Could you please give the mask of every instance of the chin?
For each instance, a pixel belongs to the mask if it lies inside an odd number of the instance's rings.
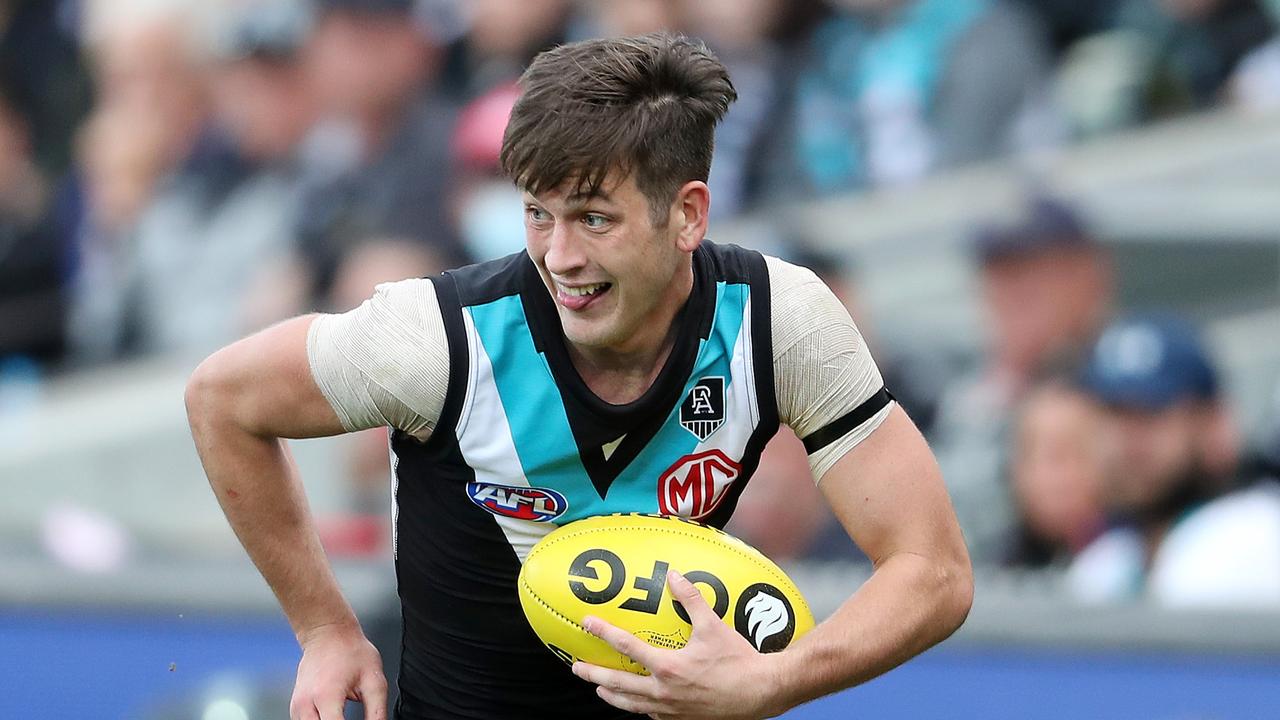
[[[586,321],[580,318],[572,317],[565,318],[562,314],[561,321],[562,330],[567,341],[574,345],[584,347],[602,347],[608,345],[613,339],[613,329],[611,324],[600,320]]]

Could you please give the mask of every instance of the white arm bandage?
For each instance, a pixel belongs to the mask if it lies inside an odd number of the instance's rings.
[[[308,333],[308,358],[315,380],[348,432],[379,426],[391,426],[422,439],[428,437],[441,413],[448,384],[448,347],[441,311],[431,280],[413,279],[379,285],[374,296],[349,313],[316,316]]]
[[[883,378],[845,307],[826,285],[810,270],[766,255],[770,280],[775,388],[781,421],[803,439],[855,410],[883,388]],[[820,479],[843,455],[872,433],[889,414],[894,403],[890,403],[836,440],[810,454],[809,461],[815,481]]]

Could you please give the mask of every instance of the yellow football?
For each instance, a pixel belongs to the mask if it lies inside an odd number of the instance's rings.
[[[518,578],[519,599],[530,625],[549,650],[569,664],[576,660],[644,674],[645,669],[584,630],[581,624],[586,615],[597,616],[661,648],[678,649],[687,644],[692,628],[684,608],[674,601],[666,582],[667,569],[676,569],[698,588],[713,611],[761,652],[779,651],[813,627],[814,618],[800,591],[779,567],[750,545],[722,531],[681,518],[639,514],[615,514],[584,519],[560,527],[539,541],[530,551]]]

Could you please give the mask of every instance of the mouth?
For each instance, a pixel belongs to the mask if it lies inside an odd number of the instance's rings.
[[[572,311],[582,311],[594,303],[612,288],[612,283],[598,283],[574,286],[567,286],[557,282],[555,285],[557,302],[563,307]]]

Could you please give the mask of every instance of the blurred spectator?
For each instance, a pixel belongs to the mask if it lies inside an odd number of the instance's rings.
[[[564,41],[571,8],[570,0],[469,0],[465,5],[467,32],[448,46],[441,75],[441,90],[457,102],[465,102],[478,97],[498,86],[514,82],[537,53]]]
[[[575,40],[593,37],[618,37],[647,34],[653,32],[675,30],[679,25],[677,6],[678,0],[594,0],[578,2],[583,21],[583,27],[574,29]]]
[[[1016,534],[1005,560],[1006,565],[1035,568],[1064,564],[1096,537],[1102,528],[1103,512],[1100,498],[1104,469],[1102,448],[1099,436],[1099,410],[1090,398],[1061,382],[1050,382],[1031,391],[1018,412],[1013,434],[1014,444],[1009,474],[1015,505],[1019,520]]]
[[[210,130],[205,48],[198,37],[196,19],[179,6],[155,6],[139,3],[128,12],[114,4],[99,2],[88,5],[86,32],[93,59],[99,102],[80,137],[78,182],[65,192],[73,199],[62,202],[60,222],[72,241],[75,257],[69,337],[77,359],[85,362],[115,359],[140,348],[136,297],[131,296],[139,266],[136,227],[160,187],[223,182],[234,171],[230,146]]]
[[[88,111],[92,93],[90,79],[75,38],[78,3],[74,0],[7,0],[0,4],[0,82],[6,89],[6,102],[26,119],[32,156],[48,178],[58,178],[67,168],[71,159],[72,137]]]
[[[975,235],[974,248],[980,264],[982,297],[987,317],[988,342],[983,363],[976,374],[954,383],[943,395],[933,437],[934,446],[950,488],[975,561],[994,562],[1004,554],[1014,519],[1006,484],[1000,479],[1007,465],[1011,412],[1038,379],[1072,371],[1083,359],[1096,333],[1107,320],[1114,291],[1109,254],[1093,238],[1074,210],[1058,200],[1040,197],[1031,199],[1015,223],[984,226]]]
[[[787,128],[776,134],[788,147],[793,167],[775,167],[768,189],[772,197],[793,197],[799,192],[824,194],[862,187],[913,181],[931,170],[996,156],[1015,148],[1048,139],[1053,134],[1042,104],[1047,97],[1048,49],[1035,16],[1018,4],[980,0],[842,0],[835,4],[840,11],[817,28],[796,83],[794,105]]]
[[[52,225],[49,184],[36,166],[28,121],[9,105],[7,89],[0,87],[0,360],[13,355],[22,355],[46,362],[56,359],[62,350],[65,303],[62,292],[63,248]]]
[[[411,0],[321,0],[317,24],[306,51],[307,76],[323,119],[308,141],[309,148],[328,169],[305,193],[301,208],[299,234],[300,252],[311,288],[331,306],[339,303],[329,295],[341,273],[366,274],[360,267],[342,267],[353,251],[364,243],[392,240],[405,254],[404,262],[440,270],[465,259],[446,207],[452,172],[448,144],[456,114],[429,87],[436,69],[438,52],[413,14]]]
[[[305,297],[286,298],[269,292],[270,272],[292,253],[301,170],[297,151],[313,119],[298,54],[309,29],[307,10],[300,2],[274,0],[247,4],[237,11],[207,71],[211,114],[205,120],[202,141],[188,161],[161,186],[142,213],[133,232],[137,262],[128,285],[130,324],[137,328],[137,349],[146,352],[179,352],[189,357],[200,357],[250,331],[306,309]]]
[[[1269,39],[1275,28],[1259,0],[1130,0],[1122,6],[1119,24],[1123,27],[1135,28],[1149,38],[1154,50],[1155,70],[1149,90],[1150,112],[1153,117],[1188,108],[1204,108],[1221,100],[1223,86],[1240,60]]]
[[[1055,53],[1059,53],[1082,38],[1104,30],[1109,26],[1114,10],[1114,0],[1022,0],[1034,9],[1043,20],[1048,30]]]
[[[1276,30],[1259,0],[1128,0],[1118,4],[1109,29],[1085,40],[1071,50],[1062,67],[1060,102],[1073,129],[1083,135],[1133,125],[1141,122],[1214,105],[1224,99],[1228,81],[1243,59],[1264,44]]]
[[[521,192],[501,171],[498,160],[503,136],[511,111],[519,94],[519,88],[514,82],[496,87],[470,103],[461,111],[452,143],[456,173],[451,203],[455,221],[470,255],[478,260],[492,259],[523,250],[525,246],[525,228],[523,220]]]
[[[1115,525],[1082,551],[1072,564],[1069,577],[1074,593],[1088,601],[1116,601],[1146,596],[1168,606],[1280,606],[1280,492],[1267,485],[1224,494],[1238,471],[1240,440],[1221,393],[1217,371],[1195,330],[1172,315],[1128,318],[1111,325],[1099,339],[1082,376],[1083,388],[1104,406],[1102,426],[1108,454],[1104,499]]]
[[[1265,111],[1280,108],[1280,31],[1275,31],[1267,43],[1258,47],[1242,59],[1231,80],[1230,95],[1234,102],[1248,108]],[[1267,8],[1272,19],[1274,28],[1280,28],[1280,0],[1266,0]]]
[[[740,214],[758,190],[762,144],[767,131],[778,118],[776,112],[781,107],[787,78],[782,73],[787,67],[773,38],[785,7],[781,0],[678,0],[677,5],[682,30],[706,41],[726,66],[739,97],[716,130],[716,146],[709,182],[712,195],[711,215],[714,220]]]

